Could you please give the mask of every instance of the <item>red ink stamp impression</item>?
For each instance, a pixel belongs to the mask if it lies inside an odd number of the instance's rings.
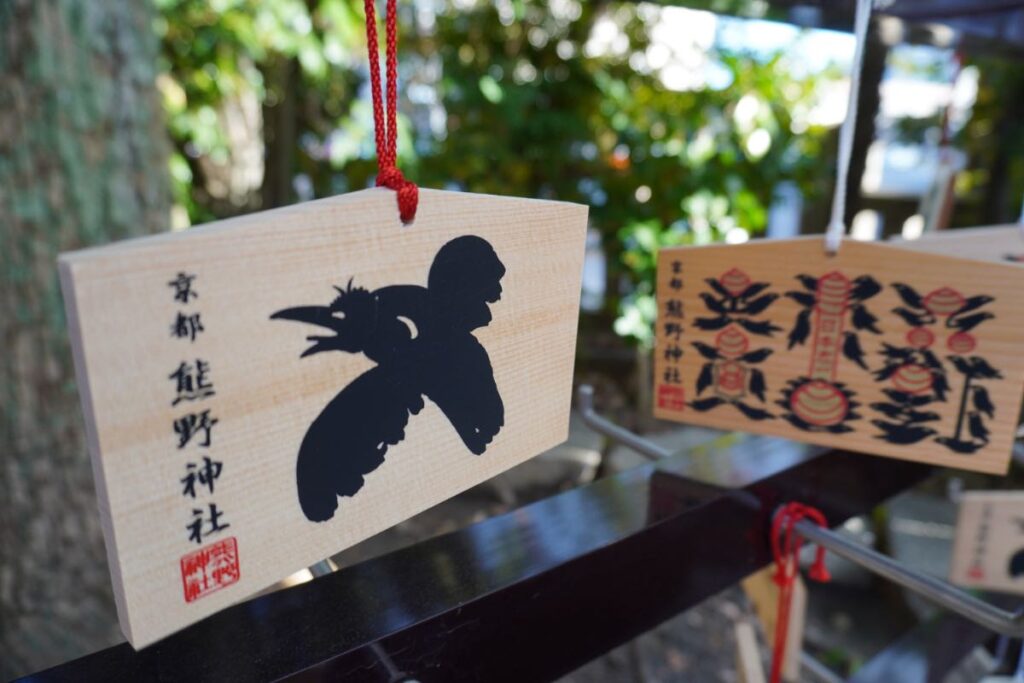
[[[180,561],[185,601],[189,603],[218,590],[236,583],[240,577],[239,561],[236,538],[229,537],[183,556]]]
[[[678,412],[683,410],[685,405],[684,391],[683,387],[668,385],[660,385],[658,388],[658,395],[657,402],[659,408]]]

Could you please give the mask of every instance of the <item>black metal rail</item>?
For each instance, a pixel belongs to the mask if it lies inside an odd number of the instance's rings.
[[[769,561],[768,521],[777,504],[794,498],[822,508],[833,525],[862,512],[922,480],[931,468],[893,460],[816,449],[776,439],[748,438],[731,447],[699,449],[625,472],[457,531],[232,607],[139,652],[125,643],[25,678],[32,681],[191,680],[345,680],[498,681],[550,680],[572,670],[731,585]]]
[[[928,600],[960,615],[995,633],[1018,639],[1024,634],[1024,609],[1017,604],[1013,611],[976,597],[967,591],[939,578],[911,569],[896,561],[831,530],[823,529],[807,520],[796,523],[795,529],[805,538],[881,577],[907,588]],[[592,387],[583,384],[577,391],[577,404],[584,421],[593,429],[619,443],[627,445],[649,458],[656,460],[672,455],[649,440],[626,430],[599,415],[594,408],[594,393]]]

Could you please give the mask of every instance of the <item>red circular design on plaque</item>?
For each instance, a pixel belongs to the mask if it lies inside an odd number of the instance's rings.
[[[824,380],[813,380],[802,385],[794,391],[790,398],[790,407],[796,415],[807,423],[820,426],[831,426],[841,423],[846,417],[848,413],[848,399],[837,387]]]
[[[749,341],[748,337],[733,325],[731,325],[718,334],[716,338],[716,346],[723,355],[728,358],[737,358],[746,352],[749,346]]]
[[[950,350],[958,354],[968,353],[974,349],[976,345],[976,340],[971,334],[964,332],[959,332],[949,337],[947,341],[947,345]]]
[[[906,336],[907,343],[916,348],[928,348],[935,342],[935,334],[930,330],[924,327],[915,327],[908,332]]]
[[[745,373],[743,366],[735,361],[725,361],[719,366],[718,377],[718,385],[723,391],[730,392],[734,392],[742,390],[744,385]]]
[[[894,386],[899,389],[905,392],[913,394],[924,393],[931,389],[933,381],[933,376],[930,370],[926,367],[919,364],[909,363],[901,366],[894,374],[892,378]]]
[[[743,293],[751,283],[749,276],[743,271],[737,268],[733,268],[720,276],[719,282],[731,296],[736,297]]]
[[[957,291],[949,287],[942,287],[931,292],[924,297],[923,306],[932,313],[938,316],[947,316],[960,310],[964,303],[964,297]]]

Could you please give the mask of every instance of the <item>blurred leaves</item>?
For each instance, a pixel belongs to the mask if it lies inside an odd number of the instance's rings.
[[[297,94],[301,102],[297,108],[299,130],[323,134],[335,128],[338,118],[347,112],[360,79],[351,69],[366,53],[362,17],[351,0],[155,0],[161,16],[154,27],[161,40],[163,75],[159,82],[176,151],[171,164],[176,196],[195,223],[258,208],[264,141],[276,132],[263,129],[260,109],[274,106],[287,96]],[[246,181],[231,178],[211,183],[209,178],[227,167],[249,165]],[[297,82],[275,82],[282,60],[293,60],[299,65]],[[312,161],[308,149],[298,148],[299,164]]]
[[[807,197],[817,197],[829,184],[826,131],[807,120],[829,72],[798,76],[782,55],[727,52],[713,46],[710,37],[657,36],[664,8],[646,3],[519,0],[500,1],[400,2],[401,165],[407,176],[424,186],[575,201],[590,205],[591,226],[600,232],[608,260],[607,316],[617,316],[616,333],[648,344],[655,310],[653,295],[654,259],[659,247],[756,234],[764,230],[774,187],[782,180],[794,181]],[[195,222],[258,208],[268,195],[260,189],[285,172],[295,200],[359,189],[371,182],[375,169],[371,109],[359,95],[366,79],[363,9],[355,0],[158,0],[165,73],[161,85],[177,154],[171,165],[178,198]],[[294,135],[295,153],[282,157],[280,148],[281,135]],[[239,170],[255,158],[257,169],[249,174]]]
[[[653,299],[654,258],[659,247],[685,243],[709,243],[736,227],[752,235],[764,230],[774,187],[782,180],[794,180],[807,196],[817,196],[829,182],[823,145],[827,131],[804,121],[820,92],[820,81],[835,74],[794,77],[782,56],[727,53],[711,48],[706,58],[725,74],[725,88],[669,89],[657,64],[663,46],[651,41],[662,11],[654,6],[629,3],[581,3],[570,0],[558,3],[510,2],[511,14],[499,3],[462,3],[458,11],[449,6],[437,18],[433,34],[422,38],[416,48],[422,60],[440,59],[442,75],[437,89],[447,123],[434,143],[424,147],[418,181],[430,186],[450,184],[472,191],[557,198],[591,205],[591,224],[601,232],[609,260],[609,310],[617,313],[616,333],[648,344],[656,308]],[[606,50],[593,49],[597,35],[606,36]]]
[[[968,155],[967,169],[959,174],[956,186],[958,201],[956,224],[969,226],[1001,223],[1014,220],[1020,215],[1024,184],[1024,99],[1020,96],[1024,88],[1024,66],[1021,62],[997,57],[973,56],[965,59],[966,68],[977,67],[980,72],[979,88],[971,116],[964,127],[958,132],[953,142]]]

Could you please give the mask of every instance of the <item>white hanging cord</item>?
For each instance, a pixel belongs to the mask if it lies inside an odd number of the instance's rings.
[[[855,19],[855,50],[851,70],[848,109],[840,130],[837,171],[830,221],[825,234],[825,249],[828,254],[837,253],[846,231],[844,220],[847,198],[847,182],[856,126],[856,118],[863,58],[869,21],[872,9],[872,0],[857,0]]]

